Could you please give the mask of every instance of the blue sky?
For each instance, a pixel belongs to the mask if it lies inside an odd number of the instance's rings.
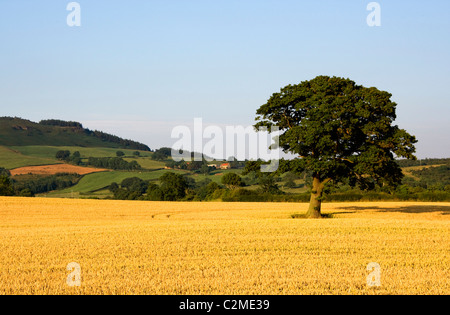
[[[91,129],[99,129],[146,143],[153,148],[172,145],[171,130],[176,125],[191,124],[196,117],[203,118],[204,124],[229,125],[249,125],[253,123],[257,108],[282,87],[322,75],[339,76],[349,78],[364,86],[373,86],[390,92],[397,103],[398,125],[418,137],[418,157],[450,157],[449,133],[450,129],[450,0],[413,1],[377,1],[381,6],[381,27],[369,27],[366,22],[368,0],[327,1],[253,0],[202,1],[198,0],[124,1],[77,1],[81,7],[81,27],[70,27],[66,24],[68,0],[0,0],[0,116],[18,116],[36,121],[47,118],[79,121]]]

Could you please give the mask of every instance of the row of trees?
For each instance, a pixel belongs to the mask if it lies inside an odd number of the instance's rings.
[[[172,201],[185,200],[206,200],[212,197],[213,193],[217,190],[224,189],[224,187],[207,179],[197,183],[192,178],[171,172],[167,172],[159,178],[159,185],[156,184],[149,181],[145,181],[137,177],[125,179],[120,185],[113,183],[109,188],[111,192],[113,192],[115,199],[130,200]]]
[[[425,190],[432,191],[450,191],[450,160],[448,165],[444,165],[440,166],[430,167],[417,170],[412,170],[411,173],[414,177],[406,177],[403,181],[404,185],[413,188],[416,192],[421,192]]]
[[[159,186],[149,181],[145,181],[137,177],[125,179],[119,186],[117,183],[112,183],[108,189],[114,194],[114,199],[127,200],[142,200],[165,201],[172,201],[181,200],[186,197],[189,188],[193,189],[195,185],[188,177],[169,172],[159,178],[160,184]]]
[[[174,160],[170,160],[165,163],[166,168],[174,169],[187,170],[192,172],[199,173],[204,175],[208,175],[212,172],[216,169],[208,164],[205,160],[201,161],[195,161],[187,162],[183,160],[178,162],[172,161]]]
[[[72,155],[70,151],[66,150],[61,150],[57,152],[55,158],[61,161],[62,161],[76,165],[83,165],[82,158],[81,160],[81,155],[79,151],[75,151]]]
[[[46,120],[41,120],[39,123],[39,124],[47,126],[51,126],[68,127],[82,129],[83,127],[83,125],[81,123],[72,121],[66,121],[54,119],[50,119]]]
[[[66,188],[71,187],[77,184],[81,177],[80,175],[76,174],[62,173],[49,176],[32,176],[24,175],[12,180],[12,183],[16,194],[23,196],[33,196],[36,194],[44,193],[56,190],[61,190]]]
[[[261,201],[305,202],[310,200],[310,191],[299,194],[287,194],[280,189],[279,184],[281,177],[264,174],[257,176],[252,172],[245,176],[240,176],[234,173],[228,173],[221,178],[221,185],[206,178],[198,182],[185,175],[168,172],[159,179],[159,185],[151,181],[145,181],[137,177],[125,179],[121,184],[113,183],[109,188],[113,193],[115,199],[128,200],[173,201],[207,201],[211,200],[234,201]],[[371,192],[356,189],[348,185],[326,186],[324,200],[328,201],[395,200],[438,201],[450,201],[450,185],[441,191],[435,191],[412,187],[405,185],[398,186],[394,189],[389,187],[378,188]],[[247,189],[246,186],[258,184],[259,189]],[[286,175],[283,180],[290,176],[294,177],[294,174]]]
[[[131,171],[142,170],[142,167],[137,163],[139,162],[135,161],[128,162],[121,158],[117,157],[110,157],[98,158],[90,157],[86,165],[89,166],[100,168],[110,169],[115,170],[122,170]]]
[[[230,196],[230,194],[236,194],[237,190],[241,194],[249,194],[242,187],[246,186],[246,179],[235,173],[227,173],[221,179],[221,185],[207,178],[201,181],[197,182],[191,177],[171,172],[167,172],[159,178],[159,185],[149,181],[145,181],[137,177],[125,179],[120,185],[116,183],[112,183],[108,189],[114,194],[114,199],[129,200],[175,201],[186,200],[210,200],[223,199]],[[273,176],[260,176],[257,181],[260,188],[250,193],[253,195],[264,194],[284,194],[279,188]]]
[[[195,171],[199,173],[208,174],[208,168],[210,173],[215,168],[210,166],[205,157],[200,154],[194,153],[192,152],[190,155],[190,160],[185,161],[185,160],[178,161],[174,161],[171,157],[172,153],[172,149],[167,147],[163,147],[155,151],[152,155],[152,160],[162,161],[166,162],[165,166],[172,169],[181,169],[186,170]],[[232,169],[244,168],[246,161],[239,161],[235,158],[229,157],[227,163],[229,163]],[[196,161],[195,158],[197,156],[202,156],[202,161]],[[226,163],[223,161],[217,161],[217,163]]]
[[[82,161],[80,152],[77,151],[72,154],[66,150],[61,150],[56,153],[56,159],[67,162],[72,164],[86,166],[116,170],[125,170],[129,171],[142,170],[142,168],[137,161],[133,161],[129,162],[125,161],[121,156],[125,155],[121,150],[116,152],[117,157],[105,157],[99,158],[93,157],[89,157],[86,162]],[[134,152],[134,156],[140,155],[139,151]]]
[[[122,151],[117,151],[116,154],[117,157],[124,157],[126,154]],[[141,155],[140,151],[135,151],[132,153],[133,157],[139,157]]]
[[[13,196],[14,194],[14,189],[10,178],[11,174],[10,173],[7,169],[0,167],[0,196]]]
[[[413,160],[409,160],[405,159],[399,160],[396,161],[399,166],[402,167],[424,166],[439,165],[450,165],[450,158],[425,158],[427,159]]]
[[[3,168],[0,168],[0,196],[17,196],[32,197],[36,194],[62,189],[75,185],[81,177],[80,175],[63,173],[57,174],[50,176],[37,176],[23,175],[16,178],[12,179],[9,171]]]

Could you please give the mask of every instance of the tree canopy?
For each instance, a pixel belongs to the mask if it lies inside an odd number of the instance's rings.
[[[162,161],[166,160],[171,156],[172,150],[172,149],[167,147],[163,147],[163,148],[158,149],[152,154],[152,158],[153,160]]]
[[[14,194],[13,185],[12,187],[11,181],[9,177],[5,175],[0,175],[0,196],[13,196]]]
[[[396,103],[391,100],[391,94],[373,87],[369,88],[358,85],[349,79],[334,77],[320,76],[296,85],[288,85],[272,95],[268,101],[257,110],[256,128],[277,126],[282,133],[279,137],[279,145],[285,152],[295,154],[298,158],[280,163],[280,171],[291,171],[299,173],[309,169],[313,175],[313,183],[310,207],[307,216],[312,217],[320,217],[322,193],[327,183],[346,182],[353,186],[358,185],[364,189],[372,189],[378,185],[399,185],[403,176],[400,168],[395,161],[395,156],[414,160],[416,138],[394,124],[396,117]]]
[[[222,184],[230,188],[231,189],[235,189],[239,187],[243,186],[242,178],[237,174],[235,173],[226,173],[222,178],[221,180]]]
[[[168,172],[160,177],[161,187],[161,191],[164,196],[164,201],[175,201],[184,198],[186,195],[186,191],[188,187],[188,184],[184,176],[172,172]]]

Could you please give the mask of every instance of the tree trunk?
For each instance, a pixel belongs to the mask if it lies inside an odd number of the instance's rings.
[[[310,203],[308,211],[306,215],[307,218],[320,218],[322,217],[321,212],[321,207],[323,191],[325,184],[325,182],[321,182],[319,177],[320,176],[316,175],[313,178],[313,182],[311,196]]]

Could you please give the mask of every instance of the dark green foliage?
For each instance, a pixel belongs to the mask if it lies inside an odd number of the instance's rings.
[[[68,162],[69,162],[75,165],[80,165],[82,164],[81,155],[79,151],[75,151],[77,152],[74,152],[72,156],[70,158]]]
[[[116,199],[132,200],[171,201],[179,200],[186,201],[208,201],[212,200],[254,202],[309,202],[311,193],[291,194],[283,193],[278,190],[265,189],[249,190],[241,188],[226,189],[207,178],[198,182],[194,181],[192,177],[188,177],[172,173],[163,175],[161,182],[164,188],[154,183],[144,181],[138,178],[129,178],[123,181],[120,186],[115,183],[111,184],[109,188],[114,194]],[[393,190],[388,187],[379,188],[369,192],[354,188],[348,185],[338,185],[332,189],[328,187],[322,201],[332,202],[377,201],[450,201],[450,185],[444,186],[437,182],[443,190],[431,190],[418,186],[402,185]],[[272,178],[267,182],[268,188],[278,183],[277,176],[265,174]],[[284,180],[292,180],[304,177],[287,173]],[[259,177],[253,173],[257,183],[265,176],[261,173]]]
[[[82,129],[83,127],[81,123],[70,121],[66,121],[51,119],[47,120],[42,120],[38,123],[41,125],[50,126],[69,127],[77,128]]]
[[[150,183],[147,190],[147,200],[154,201],[160,201],[164,200],[164,194],[160,187],[158,185],[151,183]]]
[[[188,161],[187,164],[187,170],[192,171],[197,171],[201,169],[204,164],[202,161]]]
[[[161,186],[160,187],[162,192],[164,196],[164,201],[174,201],[183,199],[186,195],[186,191],[188,188],[188,183],[185,177],[179,174],[171,173],[173,172],[169,172],[164,174],[164,175],[160,177]]]
[[[229,160],[231,161],[229,161],[231,169],[237,169],[244,168],[246,164],[246,161],[239,161],[235,158],[231,159]]]
[[[11,181],[9,177],[5,175],[0,175],[0,196],[13,196],[14,194],[14,190]]]
[[[144,195],[147,191],[149,186],[149,182],[141,179],[137,177],[128,178],[123,180],[120,186],[116,183],[112,183],[108,188],[114,195],[114,199],[125,200],[144,200]]]
[[[152,155],[152,159],[155,160],[160,161],[164,161],[168,159],[171,155],[172,153],[172,149],[167,147],[163,147],[155,151]]]
[[[71,152],[66,150],[61,150],[56,153],[56,159],[63,161],[69,161]]]
[[[143,168],[135,161],[128,162],[121,158],[115,157],[112,158],[108,157],[102,158],[98,158],[90,157],[88,160],[87,165],[99,168],[103,168],[115,170],[127,170],[129,171],[140,170]]]
[[[240,188],[232,190],[226,191],[225,190],[222,194],[221,199],[226,202],[247,202],[256,201],[254,202],[260,201],[264,198],[268,198],[263,196],[265,195],[254,191],[249,190],[241,188]]]
[[[439,167],[432,167],[426,168],[419,170],[415,170],[411,172],[414,176],[419,178],[419,181],[413,180],[408,180],[408,184],[413,187],[418,187],[416,186],[422,187],[426,189],[435,191],[438,190],[444,191],[446,186],[450,185],[450,166],[441,166]]]
[[[297,187],[296,183],[292,180],[287,180],[284,185],[285,188],[295,188]]]
[[[51,192],[49,191],[59,190],[74,186],[79,181],[82,176],[75,174],[60,173],[55,175],[49,176],[31,176],[27,175],[15,176],[13,182],[14,190],[20,193],[24,191],[29,191],[32,195],[42,193]]]
[[[114,192],[114,198],[120,200],[140,200],[142,196],[139,192],[126,190],[127,189],[119,189]]]
[[[173,169],[178,169],[187,170],[189,165],[186,161],[183,160],[176,162],[173,160],[167,160],[165,164],[165,166],[170,168]]]
[[[120,187],[119,186],[116,182],[113,182],[113,184],[112,182],[108,188],[108,190],[109,190],[114,193],[118,190],[119,190]]]
[[[204,175],[209,175],[214,169],[213,167],[207,166],[209,165],[205,163],[204,162],[199,170],[200,173]]]
[[[125,153],[122,151],[117,151],[116,154],[117,157],[121,157],[125,156]]]
[[[282,163],[281,170],[292,171],[299,174],[306,170],[312,171],[313,183],[310,214],[315,217],[320,216],[320,201],[326,184],[330,182],[338,183],[347,181],[352,187],[357,185],[362,189],[373,189],[377,186],[389,185],[394,186],[399,184],[403,176],[400,168],[395,160],[395,156],[414,160],[416,138],[392,123],[396,118],[396,104],[391,101],[391,94],[374,88],[365,88],[348,79],[334,77],[320,76],[310,81],[304,81],[297,85],[289,85],[281,89],[280,93],[274,93],[268,101],[257,110],[257,121],[256,128],[277,126],[282,132],[279,138],[280,147],[286,152],[294,154],[300,158]]]
[[[252,173],[256,175],[258,178],[261,174],[261,169],[262,161],[247,161],[245,165],[244,170],[242,174],[245,175]]]
[[[213,198],[214,193],[222,188],[220,185],[214,182],[210,182],[208,183],[200,184],[196,193],[195,199],[193,199],[198,201],[202,200],[212,200]]]
[[[189,188],[189,182],[187,178],[178,174],[168,172],[161,176],[159,180],[161,184],[160,186],[141,179],[136,177],[124,179],[119,187],[115,182],[109,186],[109,190],[114,193],[115,199],[126,200],[140,200],[163,201],[171,201],[184,200],[184,199]]]
[[[261,191],[264,195],[266,193],[273,194],[279,194],[283,193],[280,191],[279,187],[276,182],[276,178],[271,174],[264,173],[260,176],[258,180],[258,184],[260,187]]]
[[[34,194],[30,189],[27,188],[20,191],[18,195],[21,197],[32,197],[36,196]]]
[[[301,156],[303,158],[295,160],[295,169],[310,169],[322,180],[330,179],[336,181],[340,181],[345,178],[352,178],[352,184],[359,184],[364,188],[372,188],[373,184],[392,184],[399,183],[402,176],[400,170],[394,159],[394,154],[413,159],[415,138],[392,124],[396,117],[395,112],[396,104],[390,100],[391,94],[372,88],[364,88],[347,79],[323,76],[294,86],[290,85],[282,89],[280,93],[275,93],[268,102],[257,111],[259,123],[255,126],[271,126],[275,124],[285,132],[280,137],[280,145],[284,150]]]
[[[243,172],[244,173],[242,174],[247,176],[243,177],[243,181],[246,186],[249,186],[258,184],[258,180],[261,173],[255,172],[256,171],[251,171],[247,173]]]
[[[222,177],[221,182],[222,184],[226,186],[230,189],[235,189],[244,185],[244,184],[241,177],[238,174],[234,173],[227,173]]]
[[[10,171],[2,167],[0,167],[0,176],[3,176],[10,177],[11,175]]]
[[[450,165],[450,158],[437,159],[433,159],[427,158],[428,159],[414,160],[406,160],[408,159],[397,160],[397,164],[398,163],[400,167],[423,166],[438,165]]]
[[[137,177],[132,177],[134,178],[128,178],[122,181],[121,185],[120,185],[123,189],[127,189],[129,191],[137,192],[141,195],[145,193],[148,187],[148,184],[143,180]]]

